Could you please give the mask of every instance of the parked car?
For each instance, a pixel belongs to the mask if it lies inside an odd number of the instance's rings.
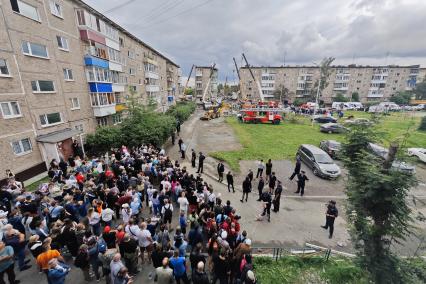
[[[422,162],[426,163],[426,149],[422,148],[408,148],[408,150],[407,151],[409,156],[417,156]]]
[[[344,121],[344,124],[347,125],[358,125],[362,124],[369,125],[373,123],[369,120],[365,118],[356,118],[354,119],[348,119]]]
[[[337,123],[337,120],[334,118],[330,116],[319,115],[315,115],[317,116],[314,116],[313,120],[316,122],[321,123]]]
[[[306,144],[302,144],[298,149],[297,156],[310,168],[311,168],[315,176],[316,175],[325,178],[329,178],[334,179],[339,177],[341,173],[340,169],[334,162],[326,152],[319,148],[313,145]]]
[[[337,159],[340,151],[341,149],[341,143],[334,140],[324,140],[320,142],[320,148],[330,155],[333,159]]]
[[[408,163],[395,159],[392,164],[392,168],[396,170],[410,174],[414,174],[415,172],[415,166],[412,165]],[[388,149],[385,148],[379,145],[371,143],[369,143],[368,147],[371,152],[375,155],[384,160],[386,160],[388,155]]]
[[[425,110],[426,108],[426,104],[419,104],[415,106],[414,105],[413,110],[421,111],[419,110]]]
[[[326,123],[322,125],[321,124],[320,130],[321,132],[330,133],[343,133],[347,131],[348,131],[348,129],[342,125],[337,123]]]

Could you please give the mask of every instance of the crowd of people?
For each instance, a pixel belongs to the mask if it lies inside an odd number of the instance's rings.
[[[229,200],[224,200],[202,177],[204,155],[199,153],[198,175],[191,174],[177,161],[172,161],[163,150],[148,145],[132,148],[122,147],[102,156],[86,159],[77,155],[65,160],[52,160],[48,172],[49,182],[41,184],[35,192],[27,192],[21,183],[15,180],[13,174],[9,174],[9,183],[0,190],[0,284],[5,283],[3,274],[7,274],[10,284],[20,283],[15,278],[15,258],[21,272],[36,264],[40,273],[44,273],[48,284],[64,284],[71,269],[81,270],[82,279],[78,278],[79,283],[94,281],[103,281],[114,284],[126,284],[135,283],[135,276],[143,269],[150,272],[148,277],[158,283],[194,283],[198,284],[217,283],[239,283],[252,284],[257,282],[251,256],[251,240],[239,224],[240,217]],[[192,166],[195,166],[196,153],[192,151]],[[187,149],[183,142],[179,145],[182,153]],[[270,210],[265,207],[265,214],[270,214]]]

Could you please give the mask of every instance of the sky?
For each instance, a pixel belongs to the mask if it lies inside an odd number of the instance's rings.
[[[183,78],[187,77],[193,64],[206,66],[216,63],[221,81],[227,80],[231,83],[238,80],[232,58],[235,57],[238,66],[244,65],[241,54],[245,53],[250,65],[275,66],[319,63],[323,57],[336,57],[335,64],[398,64],[402,65],[419,64],[426,67],[426,0],[420,0],[83,0],[87,3],[168,57],[181,66]]]

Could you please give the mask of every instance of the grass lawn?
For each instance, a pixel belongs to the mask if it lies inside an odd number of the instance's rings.
[[[234,130],[239,140],[243,147],[243,149],[235,151],[209,153],[212,157],[226,161],[233,170],[239,170],[239,161],[244,160],[293,159],[300,144],[308,144],[319,145],[320,141],[324,140],[333,139],[339,141],[344,141],[344,134],[328,134],[319,132],[319,124],[315,124],[312,128],[309,118],[301,117],[297,117],[298,123],[292,123],[286,119],[281,125],[263,124],[245,124],[239,123],[235,117],[229,117],[225,120]],[[409,113],[393,113],[389,116],[384,116],[377,127],[379,131],[384,132],[383,144],[387,145],[391,141],[406,138],[406,147],[419,147],[426,148],[426,132],[416,131],[420,121],[420,117],[413,116]],[[356,118],[371,118],[370,114],[362,112],[346,112],[345,117],[352,115]]]
[[[32,192],[38,189],[39,185],[43,183],[48,183],[50,179],[47,175],[45,178],[44,176],[44,178],[29,185],[27,186],[26,184],[25,188],[27,191]]]

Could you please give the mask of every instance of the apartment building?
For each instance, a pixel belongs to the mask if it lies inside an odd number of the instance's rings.
[[[411,90],[414,88],[419,76],[419,65],[405,66],[390,65],[388,66],[367,66],[350,65],[346,66],[332,66],[327,87],[322,91],[320,99],[326,104],[331,104],[334,97],[340,94],[348,98],[354,93],[358,93],[361,101],[365,103],[370,102],[385,101],[395,94],[400,91]],[[320,77],[320,69],[316,66],[287,66],[283,67],[250,67],[257,81],[253,80],[248,67],[244,67],[240,68],[240,80],[242,99],[259,99],[259,93],[262,92],[264,99],[272,99],[277,96],[281,95],[290,102],[296,99],[309,100],[309,98],[316,94],[316,84]]]
[[[72,152],[72,138],[83,143],[85,134],[92,132],[100,126],[120,123],[126,109],[126,100],[132,95],[142,102],[147,102],[149,98],[154,98],[165,107],[173,103],[179,89],[179,66],[175,63],[124,29],[81,1],[73,0],[0,0],[0,153],[2,161],[0,165],[0,181],[6,177],[5,170],[9,169],[16,174],[19,180],[24,180],[46,170],[48,163],[53,159],[67,158]]]
[[[208,66],[195,66],[195,93],[197,100],[202,101],[204,96],[204,100],[214,100],[217,98],[218,88],[217,90],[218,78],[218,69],[214,67]]]

